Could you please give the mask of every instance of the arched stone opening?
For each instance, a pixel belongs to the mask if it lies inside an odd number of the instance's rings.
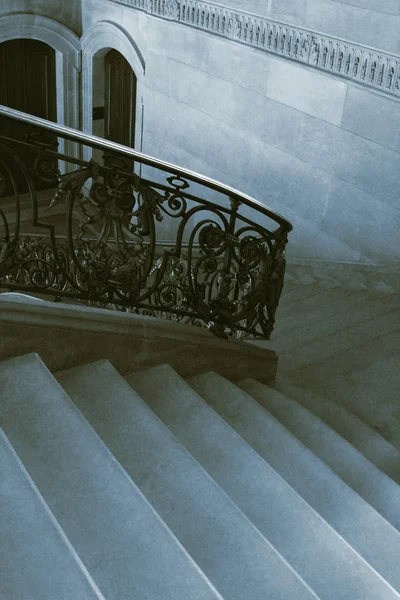
[[[80,40],[73,32],[63,25],[49,18],[35,15],[21,13],[0,17],[0,43],[6,41],[20,38],[37,40],[45,43],[56,51],[56,76],[57,98],[57,122],[70,127],[79,128],[79,82],[80,60]]]
[[[65,26],[47,17],[30,14],[18,13],[0,17],[0,43],[18,39],[30,39],[39,41],[54,49],[56,64],[56,120],[60,124],[78,129],[80,125],[80,106],[79,89],[80,67],[80,41],[77,35]],[[76,144],[59,138],[59,151],[77,157],[78,149]],[[61,160],[59,167],[63,173],[66,167]]]
[[[136,97],[134,110],[135,116],[134,138],[129,144],[140,151],[142,144],[143,96],[145,65],[143,57],[130,36],[118,26],[109,22],[101,22],[96,24],[87,31],[82,38],[82,125],[85,132],[107,137],[104,127],[105,122],[101,114],[94,115],[100,118],[93,120],[93,109],[103,108],[95,105],[98,98],[100,102],[105,89],[105,72],[104,65],[107,54],[114,50],[118,52],[127,62],[134,73],[136,88]],[[91,151],[87,147],[85,159],[90,159]]]
[[[134,148],[136,147],[136,136],[137,78],[131,66],[118,50],[107,48],[103,48],[96,53],[93,58],[93,77],[92,100],[93,107],[92,118],[92,134]],[[99,162],[103,152],[93,150],[93,158]]]

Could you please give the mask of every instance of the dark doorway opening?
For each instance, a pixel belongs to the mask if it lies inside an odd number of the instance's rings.
[[[93,133],[114,142],[135,148],[136,107],[137,81],[135,74],[127,60],[116,50],[104,49],[94,57],[93,70]],[[117,158],[111,154],[107,154],[103,156],[106,164],[112,165],[122,171],[133,172],[134,166],[134,160]],[[100,155],[96,152],[94,157],[98,160]]]
[[[30,39],[16,39],[0,43],[0,104],[52,121],[57,122],[56,67],[56,59],[55,50],[43,42]],[[22,141],[33,141],[41,146],[42,150],[57,148],[57,138],[34,127],[11,120],[2,123],[2,133],[8,137]],[[7,142],[34,176],[36,189],[47,189],[54,186],[54,181],[46,181],[44,177],[39,178],[35,177],[35,163],[38,153],[28,147],[20,144]],[[15,173],[20,192],[27,191],[26,180],[19,174]],[[3,195],[7,193],[10,183],[5,180]],[[56,166],[48,164],[50,177]]]
[[[126,59],[117,50],[110,50],[105,57],[105,137],[110,140],[134,148],[135,144],[136,100],[136,77],[131,67]]]

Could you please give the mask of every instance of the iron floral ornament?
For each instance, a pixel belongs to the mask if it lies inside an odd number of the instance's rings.
[[[59,154],[53,143],[45,143],[49,138],[40,132],[22,143],[0,135],[0,171],[5,190],[0,198],[0,286],[4,289],[14,289],[87,304],[169,319],[179,322],[207,327],[218,336],[270,338],[284,278],[286,235],[292,226],[285,219],[239,193],[200,176],[153,160],[158,176],[153,180],[141,177],[131,170],[130,148],[117,154],[106,139],[102,143],[104,153],[101,163]],[[28,144],[35,156],[31,169],[25,165],[18,150]],[[51,196],[46,207],[42,208],[41,182],[46,182],[47,195]],[[275,227],[273,231],[259,224],[265,216]],[[21,220],[27,205],[31,206],[31,216],[28,222]],[[135,152],[135,162],[149,160]],[[61,172],[61,160],[69,163],[69,168]],[[212,200],[212,191],[220,193],[218,202]],[[74,135],[78,141],[83,134],[74,131]],[[18,193],[22,182],[25,193]],[[55,124],[45,126],[57,129]]]

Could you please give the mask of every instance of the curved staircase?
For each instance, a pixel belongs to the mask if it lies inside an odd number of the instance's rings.
[[[1,294],[1,314],[0,369],[0,427],[1,478],[0,527],[3,534],[0,558],[0,598],[7,600],[101,599],[180,600],[198,599],[243,600],[393,600],[400,597],[400,406],[398,401],[400,340],[400,297],[397,274],[352,267],[331,271],[313,266],[291,264],[278,312],[276,329],[270,342],[227,342],[213,338],[206,330],[190,331],[201,340],[213,339],[205,348],[211,363],[198,358],[201,345],[175,356],[172,367],[163,355],[163,337],[159,336],[159,360],[153,348],[151,361],[120,369],[111,324],[94,363],[65,352],[71,339],[67,320],[54,330],[51,356],[44,339],[31,340],[37,323],[28,328],[29,315],[42,311],[43,324],[55,309],[62,315],[87,315],[88,309],[20,298],[18,309],[14,295]],[[5,321],[12,310],[27,313],[19,328],[22,353],[36,345],[36,353],[19,355],[17,342],[11,356]],[[258,356],[270,360],[274,348],[279,356],[278,377],[253,370]],[[106,325],[116,319],[144,320],[140,317],[96,309]],[[163,328],[182,328],[186,326],[163,322]],[[244,353],[232,354],[239,343]]]

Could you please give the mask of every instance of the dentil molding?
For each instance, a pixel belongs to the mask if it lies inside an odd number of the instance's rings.
[[[116,3],[145,11],[149,14],[207,31],[253,47],[285,57],[301,63],[357,82],[394,96],[400,97],[400,57],[392,55],[364,46],[323,35],[304,29],[287,25],[262,17],[198,0],[111,0]]]

